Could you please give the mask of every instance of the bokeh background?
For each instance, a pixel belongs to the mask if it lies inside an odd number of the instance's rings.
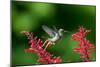
[[[78,42],[71,40],[71,35],[76,32],[79,27],[80,26],[84,26],[86,28],[91,30],[91,32],[87,35],[87,39],[93,44],[96,45],[96,27],[96,6],[83,5],[67,4],[48,3],[32,2],[14,1],[11,1],[11,31],[12,35],[11,40],[12,43],[11,48],[11,61],[12,65],[27,65],[42,64],[38,62],[37,63],[38,56],[35,54],[29,53],[25,53],[24,50],[25,49],[29,48],[28,42],[27,38],[20,33],[20,32],[25,31],[29,31],[34,33],[40,38],[44,40],[46,40],[46,39],[48,36],[43,30],[41,27],[43,25],[47,25],[52,27],[52,25],[55,25],[58,29],[61,28],[65,29],[66,30],[70,32],[65,34],[64,35],[64,36],[60,41],[55,44],[57,45],[52,46],[46,50],[55,56],[60,56],[62,59],[62,63],[67,62],[78,62],[83,60],[81,58],[80,60],[80,55],[77,53],[73,52],[73,48],[78,47],[75,45],[79,43]],[[92,56],[91,60],[95,61],[95,53],[93,53]]]

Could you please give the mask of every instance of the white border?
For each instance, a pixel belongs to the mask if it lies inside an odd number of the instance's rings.
[[[9,65],[10,61],[10,4],[9,0],[3,0],[1,1],[0,2],[0,66],[3,67],[7,67]]]
[[[35,67],[99,67],[95,65],[97,63],[95,62],[84,62],[82,63],[71,63],[61,64],[57,64],[45,65],[38,65],[34,66]],[[19,66],[22,67],[33,67],[33,66]]]
[[[10,47],[11,49],[10,44],[10,1],[8,0],[1,0],[0,3],[0,66],[3,67],[9,67],[10,63]],[[97,30],[96,34],[97,34],[96,38],[97,37],[96,43],[97,47],[97,60],[96,62],[82,63],[76,63],[62,64],[58,64],[48,65],[44,65],[34,66],[37,67],[48,67],[46,66],[51,67],[62,67],[60,66],[65,67],[99,67],[100,65],[99,66],[100,62],[99,64],[100,58],[100,41],[99,43],[100,39],[100,29],[99,31],[100,27],[100,19],[99,21],[100,17],[100,9],[99,5],[100,7],[99,2],[98,0],[97,4],[98,2],[97,7],[97,23],[96,21],[97,25],[96,23],[97,27],[96,25]],[[77,4],[92,5],[96,5],[96,1],[94,0],[84,0],[83,4],[82,1],[83,0],[65,0],[67,1],[63,0],[34,0],[32,1],[41,2],[50,2],[54,3],[52,2],[57,3],[67,3],[67,5],[70,1],[70,4]],[[32,67],[31,65],[30,67]]]
[[[56,3],[60,3],[71,4],[75,4],[88,5],[96,5],[96,1],[94,0],[16,0],[19,1],[32,1],[39,2],[43,2]]]

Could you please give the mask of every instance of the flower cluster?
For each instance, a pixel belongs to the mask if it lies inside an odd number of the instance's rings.
[[[26,52],[36,53],[38,56],[39,57],[38,62],[40,62],[44,64],[56,63],[60,63],[62,61],[60,57],[56,57],[51,54],[44,49],[43,46],[43,41],[40,39],[34,36],[33,33],[28,32],[24,31],[22,32],[26,37],[27,35],[28,41],[29,39],[30,48],[29,49],[25,49],[25,53]]]
[[[86,30],[85,28],[81,27],[80,26],[79,31],[72,35],[72,40],[75,40],[79,42],[80,43],[76,45],[80,47],[78,48],[74,48],[73,51],[78,52],[81,56],[79,57],[84,59],[84,61],[91,61],[90,58],[91,53],[89,52],[91,49],[95,49],[95,46],[89,42],[90,41],[86,39],[86,35],[89,31],[90,33],[90,30]]]

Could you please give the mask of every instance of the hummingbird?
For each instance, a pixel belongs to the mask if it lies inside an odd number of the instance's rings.
[[[62,38],[64,32],[68,32],[61,28],[59,29],[57,29],[54,25],[53,28],[51,28],[45,25],[42,26],[42,27],[45,32],[51,37],[49,38],[44,42],[43,46],[47,43],[46,47],[45,48],[45,49],[52,44],[53,45],[55,45],[55,41],[56,42],[60,39]]]

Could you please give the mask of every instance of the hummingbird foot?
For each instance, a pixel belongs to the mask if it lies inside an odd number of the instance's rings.
[[[51,47],[51,44],[54,44],[50,41],[49,41],[44,49],[46,50],[50,45]]]
[[[43,44],[42,47],[45,46],[48,41],[47,39]]]

